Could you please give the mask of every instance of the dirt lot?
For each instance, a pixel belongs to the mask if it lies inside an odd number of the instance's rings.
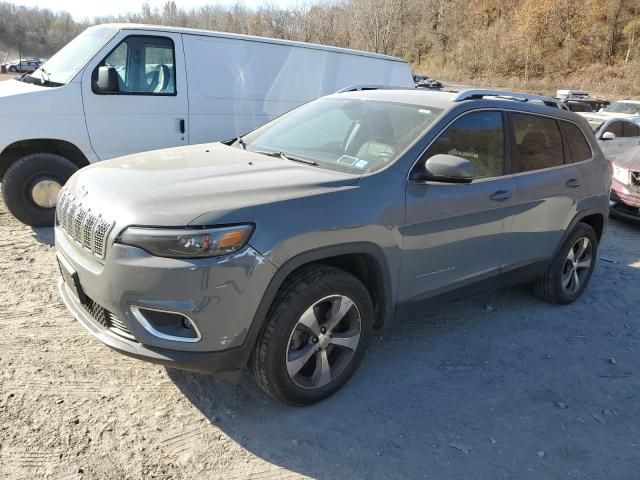
[[[265,479],[311,477],[322,479],[370,478],[505,479],[598,479],[637,480],[640,474],[640,317],[637,310],[640,297],[640,227],[611,222],[594,277],[583,299],[564,309],[543,304],[523,289],[509,289],[484,298],[476,297],[433,311],[386,331],[374,341],[360,371],[341,393],[316,406],[300,410],[281,406],[268,399],[246,375],[238,387],[215,378],[173,371],[119,356],[90,337],[62,306],[56,294],[57,273],[50,229],[33,230],[14,221],[0,202],[0,477],[6,479],[71,478],[184,478]]]

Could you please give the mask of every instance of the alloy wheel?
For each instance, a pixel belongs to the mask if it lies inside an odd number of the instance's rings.
[[[562,289],[569,295],[574,295],[582,286],[588,275],[593,263],[593,243],[586,237],[580,237],[569,250],[565,262],[562,275]]]
[[[314,389],[324,387],[339,376],[347,368],[354,356],[360,340],[362,321],[360,313],[354,301],[343,295],[333,295],[318,300],[303,313],[294,327],[289,339],[286,356],[286,366],[289,377],[297,386],[307,389]]]

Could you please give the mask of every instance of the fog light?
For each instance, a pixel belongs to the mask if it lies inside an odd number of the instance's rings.
[[[200,342],[201,336],[194,322],[185,314],[137,306],[131,306],[131,311],[136,320],[150,333],[155,336],[165,340],[185,342]]]

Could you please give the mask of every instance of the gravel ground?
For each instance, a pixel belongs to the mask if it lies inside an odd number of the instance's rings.
[[[33,230],[15,221],[0,202],[0,477],[7,479],[62,478],[68,479],[179,478],[270,479],[311,477],[321,479],[371,478],[504,479],[596,479],[637,480],[640,475],[640,317],[637,310],[640,297],[640,227],[612,221],[603,243],[596,272],[586,294],[576,304],[562,308],[545,305],[521,287],[451,304],[385,330],[373,343],[360,370],[342,391],[323,403],[307,408],[290,408],[274,403],[245,375],[237,386],[215,378],[170,370],[120,356],[89,336],[61,305],[56,292],[57,271],[50,228]]]

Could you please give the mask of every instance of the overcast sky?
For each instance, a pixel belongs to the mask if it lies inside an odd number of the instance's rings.
[[[132,12],[139,12],[144,1],[140,0],[103,0],[99,1],[89,0],[3,0],[17,5],[44,8],[56,11],[67,11],[77,20],[99,16],[114,15]],[[175,0],[178,7],[187,8],[210,4],[231,5],[238,3],[249,6],[256,7],[263,5],[273,5],[282,7],[301,6],[313,3],[309,0],[269,0],[265,1],[255,0]],[[161,7],[167,0],[147,0],[152,8]]]

